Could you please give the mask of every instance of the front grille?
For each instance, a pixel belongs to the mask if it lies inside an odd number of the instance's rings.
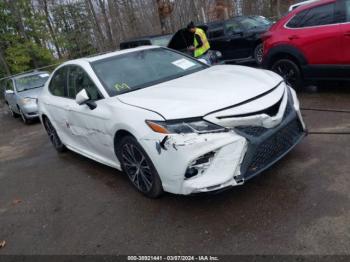
[[[235,128],[235,129],[249,136],[258,137],[269,131],[269,129],[261,126],[239,126]],[[293,110],[292,109],[292,105],[290,101],[288,101],[287,104],[283,118],[282,122]]]
[[[245,171],[244,177],[248,178],[252,176],[276,161],[283,155],[292,147],[296,144],[303,134],[303,129],[297,117],[296,117],[284,127],[277,131],[277,132],[261,142],[253,146],[255,148],[250,152],[251,156],[247,160],[249,164]]]
[[[236,127],[235,129],[247,135],[251,136],[258,137],[264,134],[268,129],[264,127],[260,126],[238,126],[240,127]]]

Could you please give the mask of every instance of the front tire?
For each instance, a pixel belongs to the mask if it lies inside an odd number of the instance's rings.
[[[30,123],[30,120],[28,119],[27,118],[21,109],[19,108],[20,115],[22,120],[25,125],[26,123],[26,125]]]
[[[18,114],[14,112],[8,103],[6,103],[8,107],[8,109],[10,113],[10,115],[14,118],[18,118]]]
[[[50,140],[56,150],[60,153],[65,152],[67,149],[60,139],[55,129],[52,124],[48,118],[44,118],[44,126],[46,130]]]
[[[140,192],[146,196],[152,198],[156,198],[160,196],[163,192],[161,181],[157,172],[151,160],[140,144],[137,141],[134,137],[130,136],[125,136],[119,142],[116,146],[116,152],[122,168],[135,188]]]
[[[281,59],[274,62],[271,68],[271,70],[275,72],[284,78],[286,82],[294,88],[296,89],[300,89],[302,87],[303,81],[301,72],[298,65],[293,61],[287,58],[283,59]]]

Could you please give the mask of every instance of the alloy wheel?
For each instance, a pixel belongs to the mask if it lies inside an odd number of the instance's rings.
[[[255,60],[258,65],[261,65],[263,61],[263,44],[260,44],[256,47],[255,52]]]
[[[50,121],[51,120],[45,119],[44,121],[44,125],[50,140],[53,145],[57,151],[62,152],[65,150],[65,146],[64,145],[61,141],[57,134],[56,130],[55,129]]]
[[[272,69],[275,72],[284,78],[285,81],[290,85],[296,88],[298,88],[300,84],[301,80],[301,76],[300,71],[298,67],[293,61],[286,59],[282,59],[273,64]]]
[[[153,178],[151,168],[144,154],[134,145],[130,143],[125,143],[122,147],[121,153],[125,171],[128,176],[133,184],[137,187],[137,189],[144,193],[149,192],[152,188],[153,182]]]

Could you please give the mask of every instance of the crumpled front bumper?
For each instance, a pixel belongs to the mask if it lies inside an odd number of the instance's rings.
[[[185,195],[204,192],[219,191],[228,187],[240,185],[264,171],[284,156],[298,144],[306,134],[306,129],[301,116],[299,103],[293,90],[291,93],[291,102],[287,104],[281,117],[280,122],[275,126],[271,128],[267,128],[258,126],[247,126],[237,127],[228,132],[202,134],[170,135],[162,148],[159,144],[163,137],[158,140],[152,139],[141,139],[139,141],[151,157],[154,164],[162,181],[164,190],[168,192]],[[210,152],[215,152],[215,155],[211,161],[209,167],[202,173],[190,178],[186,178],[185,174],[191,164],[195,160]]]

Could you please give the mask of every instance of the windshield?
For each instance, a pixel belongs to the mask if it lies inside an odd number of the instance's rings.
[[[245,28],[248,30],[256,29],[257,28],[266,27],[266,24],[258,20],[260,19],[255,19],[248,17],[246,17],[239,20],[239,21],[243,26]]]
[[[133,91],[190,74],[207,68],[207,66],[193,59],[170,50],[162,48],[156,48],[133,52],[108,58],[91,63],[92,66],[96,74],[106,89],[109,95],[113,96]]]
[[[167,47],[170,41],[171,37],[171,35],[167,35],[167,36],[156,37],[151,39],[152,43],[152,45],[162,46],[163,47]]]
[[[271,21],[265,17],[261,16],[256,16],[252,17],[252,18],[262,23],[263,25],[268,26],[272,25],[272,21]]]
[[[41,87],[44,86],[45,83],[49,77],[49,74],[47,73],[39,73],[41,74],[32,75],[19,78],[15,79],[15,84],[17,92],[21,92],[23,91]]]

